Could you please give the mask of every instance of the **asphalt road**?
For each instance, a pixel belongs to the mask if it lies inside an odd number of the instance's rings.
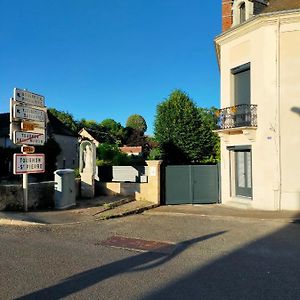
[[[165,299],[300,299],[300,224],[294,224],[258,220],[176,215],[152,215],[146,214],[76,225],[29,227],[0,226],[0,299]],[[141,252],[104,246],[100,242],[116,235],[133,238],[176,243],[177,246],[172,254]]]

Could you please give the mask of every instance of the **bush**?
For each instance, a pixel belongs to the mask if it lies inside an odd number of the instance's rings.
[[[153,148],[155,149],[151,149],[149,154],[148,156],[148,160],[158,160],[162,158],[162,154],[160,149],[158,148]]]

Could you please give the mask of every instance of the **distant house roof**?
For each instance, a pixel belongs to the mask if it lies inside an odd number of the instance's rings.
[[[47,112],[48,117],[49,121],[48,128],[50,134],[56,134],[68,136],[73,136],[77,137],[77,134],[71,130],[62,122],[58,119],[52,114],[48,111]],[[0,137],[8,137],[9,135],[10,118],[10,114],[8,113],[1,113],[0,116]]]
[[[269,5],[261,12],[266,13],[280,11],[284,11],[296,9],[300,9],[300,1],[298,0],[270,0],[269,3]]]
[[[120,151],[129,155],[138,155],[142,153],[142,146],[122,146],[124,147],[119,147]]]

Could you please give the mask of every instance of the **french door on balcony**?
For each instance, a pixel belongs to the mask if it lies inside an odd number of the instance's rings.
[[[233,76],[233,91],[234,105],[241,105],[243,104],[250,105],[251,101],[251,80],[250,63],[249,63],[242,65],[231,70],[231,72]]]
[[[235,154],[235,188],[236,196],[241,196],[245,197],[252,198],[252,170],[251,153],[251,149],[248,149],[244,150],[239,150],[234,152]]]

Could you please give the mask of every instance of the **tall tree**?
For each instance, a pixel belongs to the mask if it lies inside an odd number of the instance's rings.
[[[48,108],[48,112],[49,111],[57,118],[63,123],[70,129],[75,132],[77,132],[77,124],[73,117],[73,115],[67,112],[63,111],[56,110],[55,108]]]
[[[87,120],[83,118],[79,121],[77,123],[78,130],[81,130],[83,128],[92,130],[97,131],[104,131],[104,128],[98,123],[94,120]]]
[[[139,131],[143,133],[145,133],[147,129],[147,125],[145,120],[142,116],[137,114],[132,114],[134,115],[129,116],[126,123],[126,127],[128,127],[135,130]]]
[[[110,134],[120,145],[125,141],[126,135],[126,131],[124,127],[118,122],[110,118],[103,120],[100,124],[106,132]]]
[[[188,95],[180,90],[175,90],[170,94],[169,98],[157,106],[157,109],[155,121],[155,137],[160,144],[163,158],[169,163],[177,164],[196,163],[207,162],[213,150],[213,146],[209,143],[212,132],[210,127],[206,125],[200,114],[198,109],[194,102],[190,99]]]

